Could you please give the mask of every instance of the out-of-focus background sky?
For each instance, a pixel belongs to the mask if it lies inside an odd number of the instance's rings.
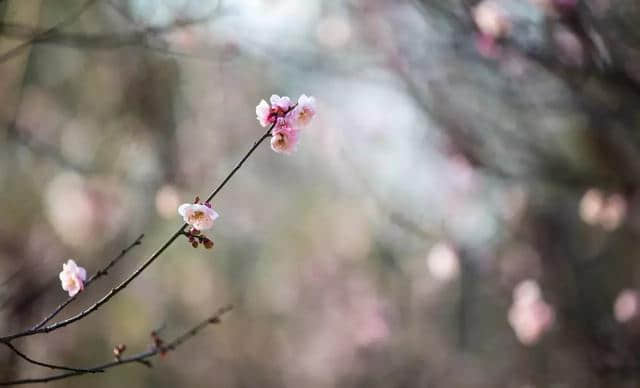
[[[237,307],[219,326],[211,328],[148,368],[136,364],[49,384],[53,387],[325,387],[633,387],[640,381],[640,321],[637,316],[640,155],[640,8],[636,0],[334,0],[231,0],[2,0],[0,12],[0,333],[8,334],[31,326],[67,297],[56,276],[70,257],[92,273],[143,232],[147,237],[108,276],[93,284],[65,314],[80,311],[126,276],[182,223],[176,206],[209,193],[263,131],[255,120],[254,105],[273,94],[316,96],[318,113],[293,156],[278,155],[263,145],[212,203],[220,215],[212,232],[214,250],[195,249],[180,239],[131,285],[95,314],[57,332],[14,342],[34,359],[82,367],[111,360],[113,345],[125,343],[131,353],[149,348],[151,329],[168,339],[229,302]],[[0,352],[1,380],[48,375],[51,371],[27,364],[4,348]]]

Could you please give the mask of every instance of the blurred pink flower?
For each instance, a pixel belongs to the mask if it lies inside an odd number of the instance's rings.
[[[309,124],[315,115],[316,111],[315,102],[315,98],[304,94],[299,97],[297,104],[292,105],[290,98],[285,96],[272,95],[270,99],[271,107],[266,101],[262,100],[256,108],[257,119],[263,127],[275,123],[275,125],[272,131],[271,147],[274,151],[279,153],[290,154],[295,151],[299,138],[299,132],[301,128]]]
[[[311,121],[315,115],[316,111],[315,102],[315,97],[309,97],[303,94],[298,98],[298,103],[296,108],[292,111],[294,127],[301,128],[307,126]]]
[[[277,109],[283,112],[284,112],[288,111],[291,106],[291,101],[289,97],[285,96],[281,97],[277,95],[272,95],[270,98],[272,109]]]
[[[442,281],[446,281],[451,280],[457,276],[459,272],[459,256],[453,247],[449,244],[445,242],[437,242],[430,250],[427,257],[427,267],[430,274],[435,278]]]
[[[495,39],[501,38],[508,34],[511,27],[511,24],[503,8],[496,1],[490,0],[484,0],[474,7],[472,11],[473,19],[478,29],[482,35]]]
[[[271,147],[274,151],[279,153],[290,154],[296,150],[296,147],[299,140],[298,130],[290,126],[286,119],[282,118],[278,118],[276,126],[273,131],[271,141]]]
[[[548,331],[552,325],[554,320],[554,312],[552,307],[543,300],[540,289],[536,281],[529,279],[518,284],[513,291],[513,303],[508,312],[508,321],[520,342],[525,345],[532,345],[536,343],[544,333]]]
[[[579,211],[581,219],[586,223],[590,225],[599,225],[607,231],[612,231],[619,227],[625,219],[627,211],[627,201],[622,195],[616,193],[605,197],[604,193],[598,189],[592,188],[585,192],[580,202],[580,207]]]
[[[634,318],[638,312],[639,297],[637,291],[626,289],[621,291],[617,297],[614,304],[614,314],[617,321],[622,323],[627,322]]]
[[[619,194],[612,194],[607,199],[602,210],[600,217],[600,221],[601,225],[605,230],[612,231],[618,228],[623,222],[627,212],[627,203],[624,197]]]
[[[184,221],[194,228],[200,231],[211,229],[215,220],[219,217],[218,213],[213,210],[210,206],[196,203],[196,204],[185,203],[179,206],[178,213],[183,217]]]
[[[361,346],[368,346],[382,341],[388,338],[390,334],[390,330],[388,325],[381,312],[377,302],[365,303],[364,306],[355,308],[353,319],[354,321],[354,332],[353,332],[355,344]]]
[[[86,279],[86,271],[84,268],[77,266],[74,260],[71,259],[66,262],[68,263],[63,263],[63,270],[59,273],[59,278],[61,282],[62,289],[68,292],[70,297],[72,297],[82,290],[83,290],[84,286],[84,282]]]

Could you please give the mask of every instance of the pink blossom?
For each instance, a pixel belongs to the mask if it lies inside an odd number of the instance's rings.
[[[274,151],[279,153],[290,154],[296,150],[296,147],[299,140],[298,130],[290,126],[287,120],[283,118],[278,118],[276,125],[272,133],[271,143],[271,147]]]
[[[277,95],[272,95],[270,99],[271,105],[268,104],[265,100],[261,100],[259,104],[256,107],[256,116],[261,126],[265,127],[275,122],[278,117],[282,117],[289,111],[292,106],[290,98],[286,96],[281,97]]]
[[[272,109],[277,109],[283,112],[287,112],[291,106],[291,101],[289,97],[285,96],[281,97],[277,95],[272,95],[270,99]]]
[[[617,297],[614,304],[614,314],[617,321],[622,323],[627,322],[633,319],[637,316],[639,308],[639,294],[634,290],[626,289],[621,291]]]
[[[194,228],[200,231],[209,229],[213,227],[214,220],[218,218],[220,215],[209,206],[197,203],[195,204],[186,203],[179,206],[178,213],[183,217],[184,221]]]
[[[257,119],[261,126],[265,127],[275,121],[275,117],[272,113],[271,108],[265,100],[261,100],[259,104],[256,107],[256,113]]]
[[[429,252],[427,258],[427,266],[430,273],[436,279],[444,281],[450,280],[456,277],[459,272],[459,257],[455,250],[450,244],[443,242],[439,242],[432,247]]]
[[[613,194],[607,197],[599,189],[591,188],[585,192],[580,202],[580,216],[584,222],[590,225],[601,225],[605,230],[610,231],[614,230],[620,226],[626,216],[627,210],[627,200],[620,194]]]
[[[70,297],[74,296],[84,288],[84,282],[86,279],[86,271],[84,268],[77,266],[74,260],[71,259],[66,262],[68,263],[63,263],[63,270],[60,272],[59,277],[61,284],[63,290],[67,291]]]
[[[493,0],[484,0],[474,7],[472,11],[473,20],[481,34],[495,39],[499,39],[507,35],[511,28],[511,24],[502,6]]]
[[[294,106],[289,97],[285,96],[272,95],[270,99],[270,105],[262,99],[256,108],[256,116],[261,125],[265,127],[271,124],[275,124],[271,133],[271,147],[274,151],[279,153],[290,154],[295,151],[299,138],[299,132],[301,128],[309,124],[315,115],[316,111],[315,98],[304,94],[299,97],[298,101]]]
[[[292,120],[295,126],[299,128],[306,126],[310,123],[314,116],[316,112],[315,101],[315,97],[309,97],[302,93],[298,100],[298,104],[292,112],[293,118]]]

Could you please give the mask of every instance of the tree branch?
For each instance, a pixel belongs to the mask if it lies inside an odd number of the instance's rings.
[[[106,266],[99,270],[94,274],[85,282],[84,287],[88,287],[92,282],[101,277],[107,275],[108,271],[134,247],[141,244],[141,241],[144,235],[140,235],[134,242],[120,252],[120,254],[110,261]],[[90,372],[85,369],[74,368],[46,363],[35,360],[20,351],[9,341],[0,341],[20,357],[29,362],[36,365],[47,367],[54,369],[58,369],[70,371],[75,371]],[[62,303],[48,315],[39,323],[30,330],[36,330],[42,327],[59,313],[67,306],[76,299],[79,294],[77,294]],[[97,371],[90,371],[91,373],[95,373]]]
[[[70,371],[66,373],[40,378],[31,378],[4,382],[0,382],[0,386],[17,385],[35,383],[43,383],[83,375],[89,373],[94,373],[115,367],[130,363],[142,363],[148,366],[148,360],[159,354],[163,355],[174,350],[184,342],[198,334],[203,329],[211,324],[216,324],[221,322],[221,317],[225,314],[233,309],[232,304],[219,309],[215,314],[198,324],[173,340],[162,346],[157,346],[150,350],[129,357],[117,359],[117,360],[84,370]]]
[[[101,277],[107,275],[109,270],[132,249],[136,246],[141,244],[141,240],[144,238],[144,234],[141,234],[134,242],[120,252],[120,254],[110,261],[106,266],[99,270],[88,279],[84,284],[85,290],[92,282]],[[32,328],[32,330],[36,330],[42,327],[64,309],[68,305],[73,301],[74,301],[79,294],[77,294],[72,297],[68,298],[65,302],[61,303],[55,310],[46,317],[39,323]]]
[[[96,373],[105,372],[101,369],[94,368],[90,369],[74,368],[58,365],[41,362],[33,359],[28,356],[17,349],[14,345],[9,342],[2,342],[16,354],[20,357],[28,362],[36,365],[45,367],[53,369],[64,370],[73,372],[88,373]]]
[[[176,239],[183,234],[188,224],[183,223],[181,227],[174,233],[170,236],[168,240],[139,267],[123,281],[111,290],[95,303],[81,312],[69,318],[49,325],[27,330],[0,338],[0,342],[6,342],[11,341],[17,338],[46,333],[59,329],[84,318],[93,312],[97,310],[114,296],[125,288],[136,278],[167,249],[171,246]],[[270,137],[272,129],[276,126],[274,122],[263,135],[256,140],[250,149],[212,193],[207,197],[206,202],[210,202],[229,181],[264,140]]]

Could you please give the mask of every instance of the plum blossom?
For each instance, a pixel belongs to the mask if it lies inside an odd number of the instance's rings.
[[[508,312],[508,321],[515,333],[519,341],[524,345],[530,346],[535,344],[545,332],[549,330],[554,320],[554,312],[552,307],[543,300],[538,283],[534,280],[528,279],[518,284],[513,291],[513,303]]]
[[[199,231],[207,230],[213,227],[214,220],[218,218],[219,214],[211,208],[210,204],[205,204],[193,203],[195,204],[186,203],[179,206],[178,213],[183,217],[184,221],[195,229]]]
[[[259,104],[256,107],[256,116],[261,126],[265,127],[276,122],[277,118],[284,116],[291,110],[292,106],[290,98],[285,96],[281,97],[277,95],[271,95],[270,100],[271,106],[265,100],[261,100]]]
[[[304,94],[298,98],[298,103],[292,113],[294,125],[299,128],[305,127],[310,123],[314,116],[316,111],[315,104],[315,97],[309,97]]]
[[[67,291],[70,297],[74,296],[84,288],[84,283],[86,279],[86,270],[83,268],[78,266],[74,260],[70,259],[66,262],[68,263],[63,263],[63,270],[60,272],[59,277],[61,284],[63,290]]]
[[[315,98],[304,94],[299,97],[297,104],[292,104],[291,99],[285,96],[272,95],[270,99],[270,106],[265,100],[261,100],[256,109],[256,117],[262,127],[273,125],[271,143],[271,148],[276,152],[286,154],[290,154],[295,151],[299,138],[300,129],[308,125],[316,114]]]
[[[291,106],[291,101],[289,97],[285,96],[281,97],[277,95],[272,95],[270,98],[272,109],[277,109],[283,112],[287,112]]]
[[[296,150],[296,147],[299,140],[298,130],[290,126],[284,118],[279,118],[275,128],[272,133],[271,143],[271,147],[274,151],[279,153],[290,154]]]
[[[275,115],[272,115],[271,108],[265,100],[261,100],[259,104],[256,107],[256,113],[257,119],[262,127],[265,127],[275,121]]]

